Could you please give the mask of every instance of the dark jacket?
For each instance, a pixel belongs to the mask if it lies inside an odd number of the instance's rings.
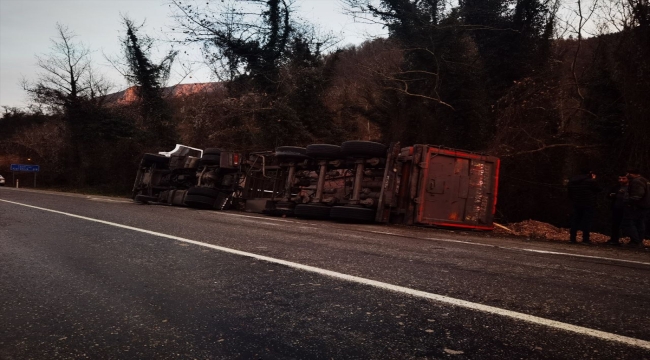
[[[573,204],[577,206],[596,206],[597,195],[601,190],[595,180],[591,178],[591,175],[587,174],[585,175],[579,175],[571,178],[568,184],[568,195]]]
[[[642,177],[638,177],[630,180],[629,187],[629,201],[630,205],[637,207],[644,208],[650,208],[650,190],[648,180]]]

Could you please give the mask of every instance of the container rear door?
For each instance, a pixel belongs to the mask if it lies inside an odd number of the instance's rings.
[[[422,165],[416,220],[418,224],[431,225],[455,226],[483,228],[492,224],[492,212],[490,206],[493,200],[493,190],[494,162],[487,159],[482,159],[477,156],[466,156],[459,154],[448,154],[435,148],[430,148]]]
[[[456,158],[442,155],[429,155],[428,164],[422,172],[422,181],[419,183],[425,187],[421,189],[420,203],[418,207],[417,221],[424,224],[442,221],[463,221],[467,206],[469,174],[469,160]]]

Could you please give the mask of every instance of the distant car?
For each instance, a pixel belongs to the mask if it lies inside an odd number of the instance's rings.
[[[5,181],[4,177],[0,175],[0,186],[5,186]]]

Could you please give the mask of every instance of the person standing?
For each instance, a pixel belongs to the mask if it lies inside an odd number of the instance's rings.
[[[628,187],[629,180],[626,174],[618,175],[618,184],[611,189],[608,195],[611,202],[612,220],[611,238],[605,243],[612,245],[620,245],[619,240],[620,238],[621,226],[623,219],[626,205],[629,200]]]
[[[645,234],[647,217],[650,212],[650,185],[648,180],[641,176],[637,169],[630,169],[627,175],[629,179],[629,200],[625,210],[623,222],[624,233],[632,239],[630,244],[643,247],[643,242]]]
[[[590,243],[590,231],[595,213],[597,194],[601,191],[596,181],[596,173],[589,171],[581,175],[574,176],[568,183],[568,192],[569,198],[573,204],[573,213],[571,218],[570,243],[576,243],[577,231],[582,230],[583,243]]]

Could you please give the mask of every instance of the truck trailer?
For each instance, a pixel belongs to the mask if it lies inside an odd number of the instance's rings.
[[[468,151],[421,144],[403,147],[398,143],[387,145],[369,141],[347,141],[340,145],[313,144],[306,147],[280,146],[273,151],[243,152],[215,148],[199,149],[178,144],[172,151],[143,155],[131,195],[136,203],[150,203],[218,210],[234,209],[280,216],[348,221],[448,227],[481,230],[492,230],[497,198],[500,160],[495,157]]]

